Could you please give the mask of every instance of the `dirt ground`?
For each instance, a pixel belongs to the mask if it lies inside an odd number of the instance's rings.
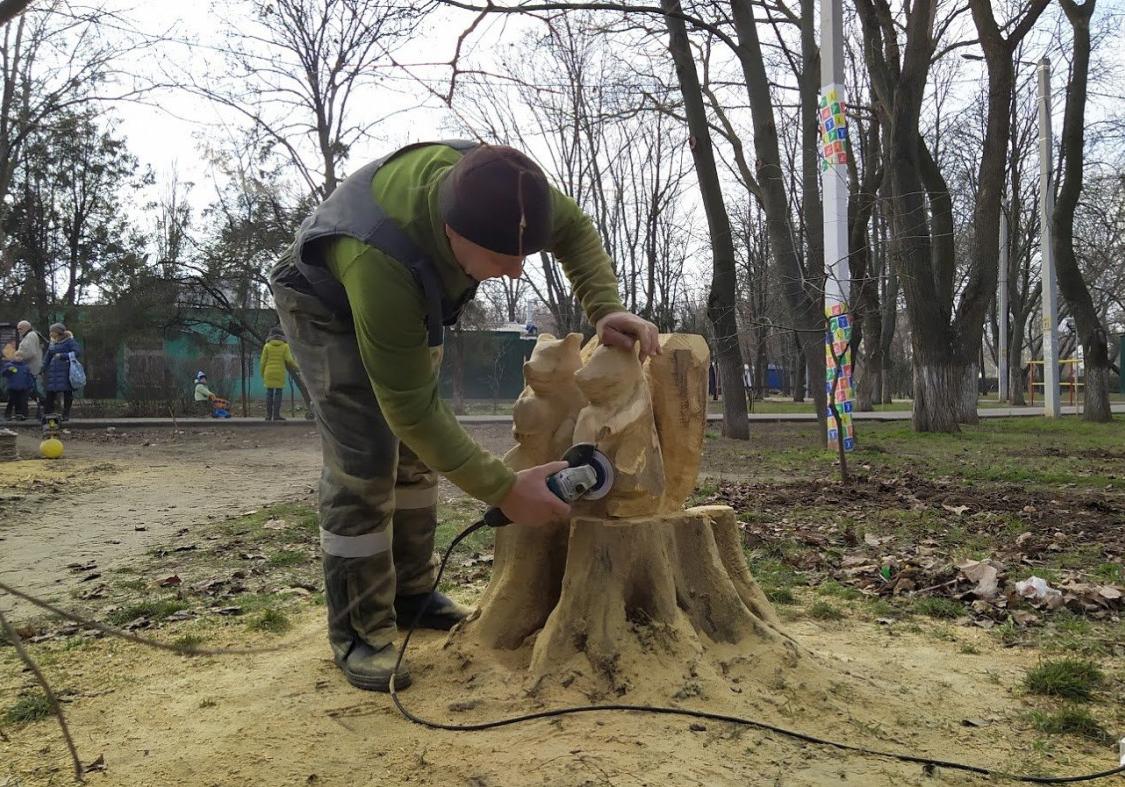
[[[111,432],[74,431],[64,437],[65,457],[52,463],[38,459],[38,435],[20,436],[19,455],[34,458],[0,465],[0,580],[50,599],[63,599],[70,590],[100,578],[105,571],[169,540],[179,530],[205,520],[228,515],[308,490],[319,473],[319,442],[314,429],[288,430],[253,429],[201,430],[182,433],[123,430]],[[0,597],[0,610],[18,617],[31,610],[8,597]]]
[[[319,446],[312,430],[289,428],[184,433],[76,433],[68,437],[66,459],[0,464],[0,580],[90,611],[113,610],[119,585],[154,586],[151,577],[168,574],[206,602],[177,622],[133,621],[139,634],[214,648],[262,648],[255,654],[188,657],[32,621],[33,611],[0,594],[0,609],[26,622],[35,654],[61,695],[84,763],[103,758],[107,769],[89,774],[89,783],[111,785],[218,784],[617,785],[912,785],[989,783],[967,774],[852,755],[723,722],[606,712],[524,724],[474,734],[427,730],[404,721],[385,696],[360,693],[344,684],[329,657],[315,585],[315,549],[297,536],[319,471]],[[1015,772],[1074,773],[1105,769],[1117,762],[1109,742],[1038,733],[1029,715],[1045,705],[1024,689],[1024,676],[1044,655],[968,620],[931,620],[888,613],[888,599],[822,593],[824,583],[838,589],[851,578],[835,570],[852,549],[915,555],[908,535],[920,524],[887,516],[870,531],[899,539],[867,542],[826,513],[840,507],[830,484],[787,481],[754,490],[736,479],[787,475],[786,466],[747,468],[726,443],[710,446],[704,469],[719,481],[701,483],[699,498],[732,501],[743,520],[752,567],[777,605],[787,631],[808,655],[806,671],[766,673],[728,653],[726,682],[690,692],[690,665],[666,664],[617,701],[668,704],[747,716],[849,743],[964,761]],[[503,658],[456,659],[445,635],[423,634],[409,657],[416,684],[401,695],[411,710],[434,720],[467,722],[591,700],[577,691],[530,692],[521,674],[526,652]],[[72,783],[65,746],[51,717],[23,722],[0,716],[0,787]],[[1032,561],[1048,559],[1052,533],[1073,519],[1086,528],[1073,534],[1109,533],[1122,523],[1121,493],[1099,487],[1089,514],[1075,491],[1064,516],[1051,514],[1037,529],[1035,504],[1048,511],[1050,496],[1014,501],[1015,488],[988,496],[1000,517],[1025,517],[1033,537],[1022,542]],[[853,524],[919,500],[937,510],[981,501],[896,475],[897,483],[861,479],[859,499],[845,514]],[[265,599],[291,589],[283,609],[288,631],[271,633],[247,624],[261,619],[249,596],[201,590],[220,569]],[[488,578],[489,544],[474,541],[458,561],[453,592],[470,603]],[[1123,652],[1106,645],[1110,676],[1096,707],[1111,732],[1122,733]],[[33,685],[10,648],[0,648],[0,712]],[[497,450],[509,442],[504,426],[475,429],[476,437]],[[451,529],[473,518],[442,487]],[[795,438],[782,430],[762,430],[755,452]],[[827,597],[839,615],[814,613]],[[241,604],[249,614],[226,617],[231,604]],[[947,514],[955,524],[973,511]],[[88,593],[107,586],[109,599]],[[257,539],[289,534],[277,544]],[[983,532],[996,523],[982,515]]]

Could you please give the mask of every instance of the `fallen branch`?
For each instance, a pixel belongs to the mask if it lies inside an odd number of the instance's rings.
[[[84,769],[72,738],[60,704],[55,694],[46,678],[24,646],[19,634],[9,622],[2,612],[0,612],[0,625],[16,650],[17,654],[34,676],[47,698],[60,727],[74,766],[76,781],[84,782]]]

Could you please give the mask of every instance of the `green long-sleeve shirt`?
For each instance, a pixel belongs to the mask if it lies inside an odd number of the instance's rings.
[[[406,266],[356,239],[340,236],[329,245],[325,258],[329,269],[345,288],[354,319],[359,351],[381,409],[390,427],[427,465],[473,496],[492,505],[500,503],[514,482],[514,473],[497,458],[477,445],[466,433],[438,394],[438,359],[428,346],[423,319],[427,313],[419,287]],[[406,152],[381,167],[373,179],[372,192],[377,202],[436,264],[447,297],[454,302],[475,283],[458,264],[448,243],[438,205],[438,184],[462,154],[446,146],[433,145]],[[553,231],[548,249],[558,258],[591,323],[608,314],[623,310],[611,262],[593,225],[572,199],[553,188]]]

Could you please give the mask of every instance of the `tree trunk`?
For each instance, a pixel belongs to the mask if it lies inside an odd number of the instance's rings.
[[[1081,193],[1084,167],[1084,121],[1090,54],[1090,20],[1094,11],[1096,0],[1087,0],[1080,6],[1072,0],[1060,0],[1073,31],[1073,51],[1061,139],[1063,166],[1063,178],[1055,207],[1053,240],[1059,288],[1074,318],[1077,332],[1083,346],[1086,371],[1083,420],[1108,423],[1112,418],[1109,396],[1109,357],[1107,337],[1078,263],[1073,240],[1075,210]]]
[[[883,373],[882,363],[880,326],[877,318],[868,320],[865,318],[866,325],[863,343],[864,351],[857,389],[856,410],[863,412],[869,412],[875,410],[874,405],[881,400],[881,384]]]
[[[916,432],[958,432],[964,393],[965,367],[948,359],[926,360],[920,357],[916,347],[913,369],[913,400],[912,423]]]
[[[823,280],[823,249],[822,228],[818,226],[810,234],[810,240],[821,243],[819,270],[813,277],[802,263],[800,251],[795,243],[773,109],[773,99],[763,57],[752,3],[747,0],[731,0],[731,7],[738,43],[737,54],[742,70],[754,127],[754,141],[762,204],[767,218],[767,230],[774,262],[799,343],[805,356],[808,372],[814,383],[812,393],[820,425],[824,430],[827,407],[827,393],[822,382],[825,378]]]
[[[976,424],[979,420],[978,408],[979,390],[979,377],[980,365],[975,362],[964,365],[964,378],[962,386],[959,406],[960,410],[959,421],[963,424]]]
[[[881,333],[881,366],[882,372],[880,385],[881,391],[880,401],[884,404],[892,404],[894,392],[891,377],[893,369],[892,348],[897,325],[897,308],[899,291],[897,270],[891,262],[887,253],[886,222],[880,214],[877,220],[880,239],[881,266],[884,273],[884,288],[881,299],[881,317],[880,321]]]
[[[683,15],[679,0],[661,0],[661,8],[667,12],[664,18],[669,34],[669,51],[673,59],[684,103],[684,110],[692,137],[691,148],[710,236],[713,265],[707,312],[714,329],[714,340],[723,392],[723,433],[730,439],[749,439],[749,425],[745,386],[743,380],[743,365],[735,313],[736,278],[735,271],[735,256],[731,227],[724,200],[696,66],[683,19],[672,14]]]
[[[764,336],[758,343],[754,373],[754,379],[755,385],[754,394],[754,398],[761,400],[765,398],[768,384],[768,356],[766,350]]]
[[[806,375],[808,370],[803,349],[799,342],[795,347],[794,379],[792,395],[792,401],[798,403],[804,403],[806,394]]]
[[[1022,406],[1026,404],[1025,393],[1026,383],[1025,372],[1022,362],[1026,320],[1022,312],[1017,309],[1015,318],[1010,321],[1011,339],[1009,354],[1009,403],[1013,406]]]

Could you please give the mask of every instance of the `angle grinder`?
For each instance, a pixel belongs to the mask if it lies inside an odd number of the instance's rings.
[[[571,504],[581,499],[596,500],[608,494],[614,484],[614,473],[612,463],[593,443],[577,443],[567,450],[562,459],[570,466],[549,476],[546,481],[548,489],[562,501]],[[485,523],[492,527],[500,527],[512,522],[497,506],[488,510],[484,517]]]

